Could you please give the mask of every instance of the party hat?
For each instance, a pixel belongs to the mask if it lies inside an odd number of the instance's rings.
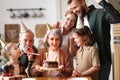
[[[25,32],[29,30],[23,22],[21,22],[21,33]]]
[[[8,42],[5,42],[1,37],[0,40],[1,48],[5,47],[7,43]]]
[[[47,23],[46,25],[48,30],[49,31],[53,29],[53,26],[51,24]]]
[[[76,28],[79,29],[84,27],[84,23],[82,17],[81,19],[79,15],[78,15]]]

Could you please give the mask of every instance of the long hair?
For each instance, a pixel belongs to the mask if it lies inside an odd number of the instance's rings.
[[[74,27],[72,28],[75,28],[77,23],[77,14],[72,11],[73,10],[69,10],[65,13],[65,17],[69,14],[73,14],[75,17],[76,18]]]
[[[1,56],[2,56],[8,59],[7,53],[8,54],[10,52],[11,48],[15,43],[14,43],[10,42],[12,43],[7,43],[7,45],[3,48],[1,50]]]
[[[93,34],[87,26],[83,26],[85,27],[79,29],[75,29],[74,28],[73,33],[75,33],[79,36],[84,37],[82,36],[86,36],[88,38],[85,40],[85,44],[86,46],[90,46],[94,45],[94,44],[96,41]]]

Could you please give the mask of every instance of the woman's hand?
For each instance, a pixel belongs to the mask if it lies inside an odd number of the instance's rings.
[[[53,28],[60,28],[61,26],[61,24],[58,20],[54,25],[53,23]]]
[[[65,66],[61,65],[57,68],[59,68],[59,71],[64,71],[64,67]]]
[[[43,72],[43,70],[40,65],[36,65],[35,67],[37,71]]]

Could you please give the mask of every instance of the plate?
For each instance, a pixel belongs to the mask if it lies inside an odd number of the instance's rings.
[[[59,70],[59,68],[47,68],[41,67],[42,70]]]
[[[21,80],[37,80],[34,78],[24,78]]]
[[[83,78],[78,77],[74,78],[69,78],[66,80],[90,80],[87,78]]]

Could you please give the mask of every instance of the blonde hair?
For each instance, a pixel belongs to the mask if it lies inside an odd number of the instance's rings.
[[[75,19],[75,23],[73,28],[75,28],[77,23],[77,17],[78,17],[76,13],[75,14],[72,10],[68,10],[67,12],[66,10],[65,17],[70,14],[74,15]]]
[[[5,47],[1,49],[1,56],[2,56],[8,59],[7,53],[8,54],[10,52],[11,48],[15,43],[8,43]]]

